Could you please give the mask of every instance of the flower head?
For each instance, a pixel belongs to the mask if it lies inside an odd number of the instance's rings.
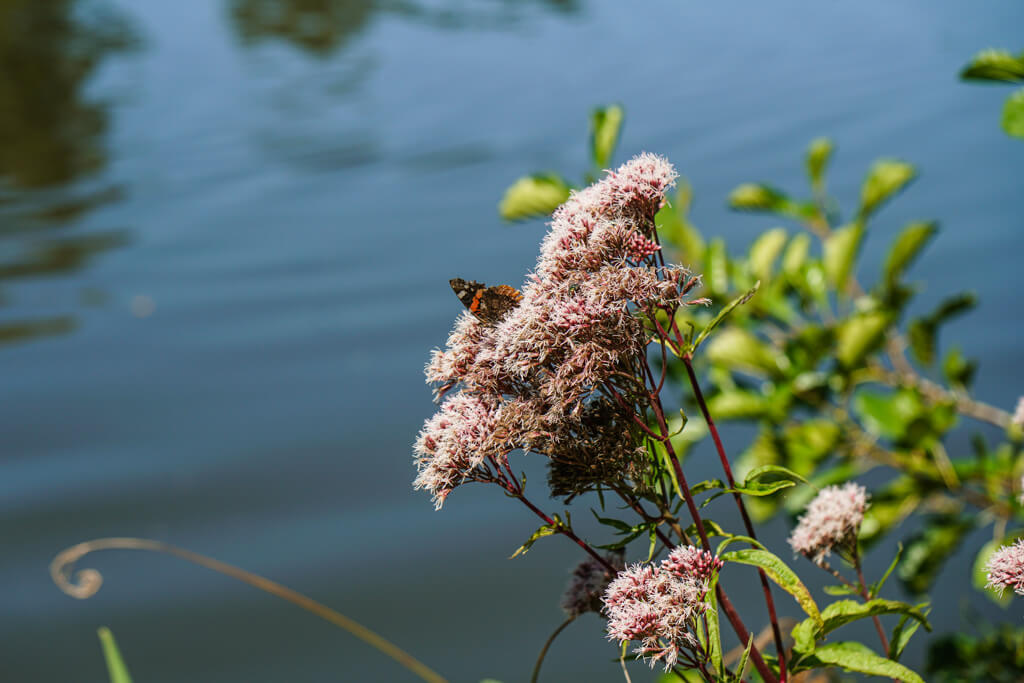
[[[1019,595],[1024,595],[1024,539],[1020,539],[1011,545],[1001,547],[993,553],[986,565],[987,581],[987,587],[1002,591],[1009,588]]]
[[[588,558],[580,563],[573,571],[570,582],[566,589],[561,602],[562,609],[570,616],[576,616],[588,612],[599,612],[602,604],[601,598],[615,575],[603,564],[592,558]],[[624,567],[621,557],[617,555],[608,555],[605,560],[619,571]]]
[[[686,298],[700,281],[683,268],[663,266],[653,221],[677,175],[665,158],[642,153],[589,187],[575,192],[555,211],[534,272],[529,277],[518,303],[499,319],[483,321],[466,312],[459,317],[444,349],[434,351],[426,368],[427,383],[434,385],[438,400],[449,391],[459,390],[425,426],[415,447],[419,473],[414,486],[432,491],[436,507],[463,481],[499,480],[510,491],[518,485],[493,463],[520,447],[550,458],[552,492],[571,497],[602,484],[634,481],[643,452],[633,436],[631,407],[610,401],[609,381],[636,366],[633,361],[644,356],[649,341],[643,316],[673,315],[679,306],[699,302]]]
[[[867,494],[863,486],[850,482],[841,486],[828,486],[822,489],[809,505],[789,538],[789,542],[794,551],[806,556],[817,564],[821,564],[833,549],[845,549],[855,542],[867,507]]]
[[[653,665],[659,661],[664,663],[666,671],[677,664],[681,650],[694,648],[698,642],[694,632],[708,607],[705,599],[710,588],[710,582],[721,566],[721,561],[706,552],[691,546],[679,546],[657,566],[634,564],[621,571],[608,586],[603,599],[605,613],[608,618],[607,631],[609,638],[618,642],[639,641],[635,652],[645,657]]]

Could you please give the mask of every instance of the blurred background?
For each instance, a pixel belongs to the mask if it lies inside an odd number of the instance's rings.
[[[523,558],[506,559],[537,525],[527,512],[488,488],[460,488],[437,513],[424,492],[412,492],[411,442],[433,407],[421,373],[430,348],[442,344],[460,306],[446,283],[453,276],[517,284],[534,262],[544,223],[502,225],[495,207],[505,187],[523,173],[550,168],[576,178],[587,163],[586,124],[592,106],[620,101],[628,114],[617,163],[642,150],[664,153],[695,186],[694,223],[739,250],[774,221],[727,212],[724,197],[741,181],[764,180],[783,187],[804,188],[801,150],[816,135],[831,135],[840,146],[830,179],[833,192],[852,206],[870,160],[893,155],[919,165],[922,177],[878,218],[864,260],[874,270],[898,228],[912,218],[938,218],[943,231],[913,272],[926,287],[916,306],[929,310],[945,293],[973,288],[982,304],[947,332],[981,362],[977,395],[1011,411],[1024,384],[1019,358],[1024,144],[1006,137],[997,122],[1007,89],[961,84],[957,70],[984,46],[1020,49],[1024,5],[1017,1],[801,3],[575,0],[224,0],[220,1],[0,0],[0,534],[0,680],[14,682],[105,681],[95,628],[112,627],[137,683],[364,680],[413,680],[410,674],[349,635],[265,594],[173,558],[117,551],[87,558],[108,581],[97,597],[79,603],[51,584],[46,565],[64,547],[99,536],[146,536],[181,545],[278,580],[377,630],[454,681],[525,680],[544,638],[562,621],[556,603],[579,553],[562,538],[545,539]],[[545,664],[542,680],[622,680],[597,618],[588,614],[559,638]],[[936,631],[957,630],[967,608],[992,620],[1020,620],[1019,603],[1004,613],[967,587],[968,560],[950,563],[934,588]],[[751,620],[762,620],[756,585],[748,576],[732,589]],[[708,443],[689,459],[695,481],[717,472]],[[789,523],[776,519],[765,536],[779,544]],[[925,640],[909,648],[906,663],[920,666]],[[870,560],[885,567],[892,555],[887,545]],[[747,438],[736,431],[725,439],[739,449]]]

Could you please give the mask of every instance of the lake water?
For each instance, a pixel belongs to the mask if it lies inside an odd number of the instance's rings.
[[[551,168],[577,178],[586,165],[586,120],[592,106],[618,100],[629,112],[618,160],[645,149],[667,155],[696,188],[695,222],[739,250],[773,221],[729,213],[723,199],[738,182],[761,180],[802,189],[802,149],[813,136],[831,135],[839,145],[830,186],[850,205],[871,159],[893,155],[917,163],[923,175],[877,222],[864,256],[872,274],[897,228],[913,218],[939,218],[943,231],[915,269],[924,309],[956,289],[974,289],[982,306],[947,330],[969,355],[981,357],[977,394],[1007,409],[1023,391],[1020,260],[1024,245],[1024,143],[1005,137],[997,123],[1008,88],[963,84],[955,76],[969,56],[989,45],[1021,50],[1021,2],[703,3],[669,0],[632,4],[603,0],[504,2],[273,0],[142,2],[0,0],[0,389],[3,475],[0,479],[0,681],[105,681],[95,628],[112,627],[138,683],[414,680],[410,674],[346,634],[276,599],[176,559],[117,551],[88,558],[108,582],[92,600],[76,602],[51,585],[46,566],[58,550],[91,537],[144,535],[189,548],[276,579],[338,609],[391,639],[454,681],[526,680],[540,645],[561,618],[556,603],[578,553],[562,539],[545,539],[523,558],[506,559],[537,525],[527,512],[491,490],[467,487],[435,513],[426,494],[412,491],[411,441],[433,407],[421,373],[429,348],[441,344],[459,307],[446,282],[452,276],[516,283],[533,264],[543,223],[502,226],[495,208],[503,188],[522,173]],[[621,681],[598,620],[590,615],[559,638],[541,680]],[[956,629],[966,606],[997,620],[1021,620],[1019,603],[1006,614],[965,588],[966,567],[950,565],[933,589],[937,631]],[[731,589],[752,623],[761,617],[759,598],[748,574],[737,574]],[[706,444],[692,460],[695,481],[716,471]],[[764,532],[779,541],[788,530],[781,519]],[[919,642],[906,660],[917,667],[925,655]],[[895,537],[871,561],[886,565]],[[729,432],[726,445],[739,451],[744,434]]]

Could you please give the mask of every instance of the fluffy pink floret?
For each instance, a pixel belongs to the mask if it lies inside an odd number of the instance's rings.
[[[414,482],[414,489],[427,489],[432,493],[436,509],[440,509],[447,495],[466,478],[471,477],[475,468],[492,452],[492,439],[498,418],[498,407],[496,403],[475,395],[459,392],[444,403],[436,414],[427,420],[414,445],[414,452],[417,459],[418,475]]]
[[[1020,539],[1013,544],[999,548],[991,557],[986,565],[987,579],[987,587],[997,589],[1001,594],[1007,587],[1020,595],[1024,595],[1024,539]]]
[[[856,540],[867,506],[867,496],[865,488],[855,483],[850,482],[841,486],[826,486],[812,501],[789,538],[789,542],[794,551],[804,555],[819,565],[836,547],[842,547]]]
[[[699,620],[707,609],[706,597],[713,577],[722,566],[721,560],[693,546],[678,546],[658,566],[634,564],[619,573],[609,585],[604,598],[604,611],[608,618],[607,631],[609,638],[619,642],[636,641],[640,644],[634,651],[648,660],[652,666],[657,662],[663,663],[667,671],[677,664],[681,651],[694,648],[699,643],[693,632],[700,627]]]

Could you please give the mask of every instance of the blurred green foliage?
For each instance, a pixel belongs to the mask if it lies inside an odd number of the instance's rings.
[[[977,54],[961,71],[960,77],[965,80],[1007,83],[1024,83],[1024,52],[1014,55],[1005,50],[987,49]],[[1004,105],[1001,121],[1004,131],[1011,136],[1024,139],[1024,88],[1015,91],[1008,97]]]

